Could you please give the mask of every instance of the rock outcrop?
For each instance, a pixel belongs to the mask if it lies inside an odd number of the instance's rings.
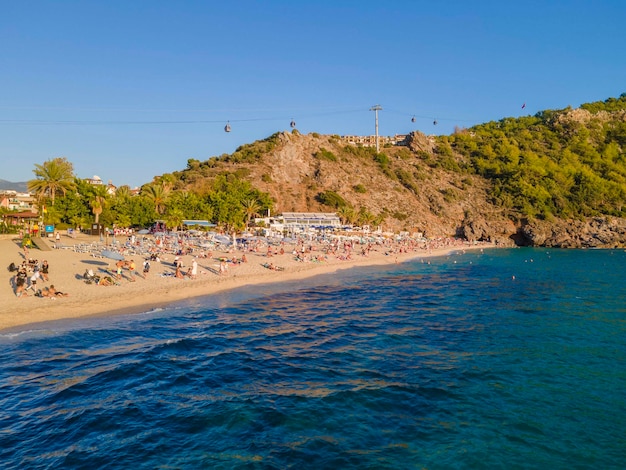
[[[533,221],[522,226],[520,230],[524,245],[566,248],[614,248],[626,246],[626,219],[598,217],[582,221],[574,220],[567,221],[563,220],[549,221]]]

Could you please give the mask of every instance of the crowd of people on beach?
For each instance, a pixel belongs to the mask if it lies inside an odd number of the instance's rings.
[[[41,288],[39,286],[50,281],[49,274],[50,267],[46,259],[40,262],[36,259],[30,258],[26,259],[27,250],[25,252],[24,259],[19,265],[12,263],[8,266],[9,271],[15,273],[12,278],[12,286],[16,297],[25,297],[31,295],[38,297],[56,298],[69,296],[69,294],[59,291],[52,285]]]
[[[89,269],[84,272],[83,278],[86,283],[102,286],[122,285],[123,281],[136,282],[137,278],[148,279],[153,263],[170,265],[172,269],[157,269],[161,276],[192,280],[198,279],[199,275],[211,273],[226,277],[230,269],[242,263],[247,263],[249,254],[264,258],[291,256],[293,260],[302,263],[323,263],[333,259],[345,261],[369,257],[373,251],[396,257],[402,254],[424,252],[449,247],[462,246],[468,242],[454,238],[427,239],[411,237],[352,236],[344,237],[307,236],[288,239],[266,239],[262,237],[255,237],[237,242],[232,238],[222,235],[222,244],[216,244],[205,233],[184,233],[138,236],[132,232],[117,231],[117,241],[106,248],[122,257],[115,261],[114,268],[100,268],[98,274]],[[46,260],[40,262],[31,258],[27,246],[23,245],[23,262],[18,266],[14,264],[10,270],[15,272],[12,282],[15,295],[21,297],[31,294],[41,297],[53,297],[68,296],[51,285],[40,289],[40,284],[49,282],[49,266]],[[280,271],[285,269],[268,260],[260,265],[273,271]],[[200,260],[215,260],[215,268],[205,265],[199,266]],[[183,258],[191,256],[190,266],[185,268]],[[218,251],[226,255],[214,258],[214,251]],[[140,266],[134,261],[140,257]],[[127,235],[126,241],[118,240]],[[238,258],[237,252],[243,253]]]

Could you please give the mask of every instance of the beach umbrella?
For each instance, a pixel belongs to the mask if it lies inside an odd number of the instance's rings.
[[[109,250],[103,250],[101,253],[102,256],[115,260],[124,260],[124,256],[121,254],[117,252]]]

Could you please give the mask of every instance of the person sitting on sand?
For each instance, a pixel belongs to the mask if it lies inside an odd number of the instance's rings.
[[[220,260],[219,270],[219,274],[221,275],[225,275],[227,271],[228,268],[226,264],[226,261],[222,259],[223,260]]]
[[[176,266],[175,277],[178,278],[183,279],[184,277],[182,272],[181,269],[180,265],[178,265]]]
[[[14,280],[16,288],[15,289],[15,295],[20,298],[22,295],[27,296],[25,289],[26,283],[28,276],[25,268],[21,267],[16,274]]]
[[[103,278],[99,279],[100,280],[96,283],[99,285],[104,286],[109,286],[114,285],[114,283],[113,279],[109,276],[104,276]]]

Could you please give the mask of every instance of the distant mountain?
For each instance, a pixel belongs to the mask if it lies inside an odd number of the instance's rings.
[[[20,192],[27,192],[27,183],[25,182],[11,182],[6,180],[0,179],[0,191],[3,190],[12,190]]]

